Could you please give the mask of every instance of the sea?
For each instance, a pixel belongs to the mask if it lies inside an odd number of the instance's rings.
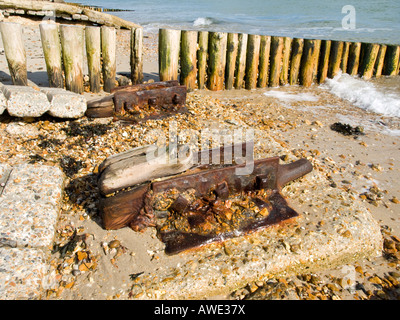
[[[74,2],[90,6],[96,6],[102,8],[128,10],[117,12],[108,12],[124,19],[137,23],[143,26],[145,32],[158,32],[158,28],[171,28],[175,29],[232,32],[305,38],[338,40],[400,45],[400,0],[337,0],[333,1],[311,0],[303,1],[295,0],[145,0],[80,0]],[[327,80],[323,87],[342,98],[347,99],[360,108],[386,116],[400,118],[400,77],[384,77],[367,81],[357,77],[352,77],[346,74],[340,74],[333,79]]]

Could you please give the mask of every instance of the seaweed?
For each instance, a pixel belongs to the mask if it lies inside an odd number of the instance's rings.
[[[42,161],[46,161],[46,159],[41,156],[37,154],[33,154],[35,155],[29,155],[30,160],[27,162],[30,164],[34,164]]]
[[[84,166],[83,162],[81,160],[77,160],[74,158],[70,156],[62,156],[59,160],[61,168],[62,168],[64,173],[70,178],[74,176],[75,174],[79,172],[79,170],[83,168]]]
[[[330,126],[331,130],[335,131],[347,136],[354,135],[365,135],[364,130],[365,129],[361,126],[352,127],[352,126],[348,124],[344,124],[339,122],[336,122]]]
[[[63,258],[68,254],[66,253],[72,253],[74,250],[76,246],[79,239],[77,236],[77,232],[76,229],[75,229],[73,234],[70,239],[65,245],[61,246],[58,244],[54,244],[53,248],[51,252],[53,254],[57,252],[61,253],[60,254],[60,257]]]
[[[93,137],[95,136],[104,135],[107,131],[111,129],[112,127],[106,124],[91,124],[82,126],[80,123],[75,122],[71,122],[67,128],[64,128],[61,130],[65,131],[68,136],[76,137],[77,136],[83,136],[87,138]]]

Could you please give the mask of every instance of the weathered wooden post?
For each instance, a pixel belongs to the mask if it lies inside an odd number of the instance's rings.
[[[268,85],[269,67],[270,50],[271,42],[271,36],[269,36],[263,35],[262,37],[261,35],[260,46],[259,68],[259,74],[257,86],[260,88],[264,88]]]
[[[181,67],[180,82],[182,85],[186,85],[188,91],[192,91],[196,88],[197,65],[197,59],[196,55],[197,51],[197,37],[198,39],[197,31],[181,31],[181,46],[180,61]]]
[[[294,85],[298,83],[301,60],[301,59],[303,52],[304,40],[299,38],[295,38],[292,42],[292,49],[290,62],[289,79],[289,83],[290,85]]]
[[[389,45],[391,46],[387,46],[384,66],[383,73],[385,75],[390,75],[388,76],[397,75],[399,72],[399,62],[400,50],[400,46]]]
[[[215,91],[222,90],[224,87],[224,81],[226,61],[227,34],[222,32],[221,32],[209,32],[209,42],[208,46],[209,52],[208,77],[208,89]]]
[[[199,31],[198,34],[198,40],[197,61],[198,76],[197,78],[198,84],[198,88],[200,89],[204,89],[205,87],[206,80],[207,76],[207,70],[208,48],[208,32],[206,31]]]
[[[101,26],[101,40],[102,58],[103,90],[106,92],[110,92],[115,87],[116,71],[116,31],[114,27]]]
[[[361,68],[360,73],[363,78],[367,80],[371,78],[373,75],[375,63],[378,55],[379,49],[379,44],[373,44],[367,43],[369,44],[364,44],[363,49],[364,49],[362,55],[363,59],[361,63]]]
[[[330,78],[334,78],[338,73],[340,69],[341,61],[343,53],[343,42],[341,41],[332,41],[331,44],[331,49],[329,61],[328,73],[328,77]]]
[[[6,22],[0,22],[0,30],[2,37],[4,48],[5,53],[12,81],[14,85],[28,85],[27,72],[27,64],[26,53],[23,41],[22,29],[22,25],[18,23]]]
[[[259,58],[260,48],[260,43],[261,37],[258,35],[254,35],[252,34],[248,36],[247,53],[246,61],[245,82],[245,88],[248,90],[255,89],[257,85],[258,73]]]
[[[347,73],[354,76],[358,74],[359,65],[360,59],[361,43],[359,42],[355,42],[357,43],[351,43],[349,48],[349,52],[347,68]]]
[[[313,83],[314,73],[314,69],[316,66],[317,51],[318,49],[317,40],[304,39],[304,46],[301,64],[300,70],[300,74],[299,78],[301,86],[309,87]]]
[[[248,34],[242,34],[242,33],[238,35],[238,37],[239,41],[237,59],[237,65],[235,75],[235,83],[234,85],[236,89],[241,89],[243,86],[246,64],[246,55],[248,38]]]
[[[159,71],[160,81],[178,80],[178,69],[180,48],[180,44],[181,30],[161,29],[159,31]]]
[[[89,78],[90,88],[91,92],[96,93],[100,92],[101,84],[100,86],[101,80],[101,44],[100,27],[88,26],[85,29],[85,34],[86,48],[88,67]]]
[[[61,47],[58,27],[57,24],[44,23],[40,23],[39,26],[41,37],[41,41],[45,60],[48,77],[49,87],[64,88],[64,83],[62,71]]]
[[[283,37],[272,36],[271,39],[271,44],[270,63],[270,67],[269,86],[271,87],[275,87],[279,86],[279,82],[281,71],[282,65],[283,43]]]
[[[319,60],[321,44],[322,40],[317,39],[316,41],[315,39],[315,49],[313,57],[312,56],[313,62],[313,77],[312,75],[313,80],[312,81],[316,83],[318,82],[318,74]]]
[[[318,83],[323,83],[327,77],[328,73],[329,60],[331,45],[331,41],[329,40],[322,40],[321,43],[318,72]]]
[[[376,61],[374,69],[375,70],[374,73],[375,77],[379,78],[382,74],[385,56],[387,48],[387,46],[382,44],[381,43],[380,47]]]
[[[143,28],[131,28],[130,55],[131,78],[132,84],[139,84],[143,82]]]
[[[238,46],[239,42],[238,35],[237,33],[228,33],[227,40],[227,56],[226,60],[225,83],[225,89],[229,90],[234,88],[234,80],[238,50]]]
[[[83,93],[84,89],[83,82],[83,48],[84,44],[83,42],[84,34],[83,28],[79,26],[71,25],[60,25],[60,35],[62,51],[64,69],[65,75],[65,85],[67,90],[77,93]]]
[[[347,73],[348,58],[349,56],[350,42],[344,42],[343,45],[343,51],[341,60],[340,69],[341,69],[343,73]]]
[[[289,73],[289,66],[291,50],[292,38],[286,37],[284,37],[283,44],[283,48],[282,67],[280,77],[280,85],[285,85],[288,83]]]

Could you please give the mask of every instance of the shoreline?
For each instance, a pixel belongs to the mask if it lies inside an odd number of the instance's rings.
[[[162,256],[159,243],[150,229],[145,234],[134,235],[131,229],[108,231],[102,229],[97,207],[98,196],[93,173],[98,165],[108,156],[144,144],[143,136],[152,129],[159,128],[166,132],[169,122],[173,120],[182,123],[182,129],[225,128],[229,130],[244,128],[255,128],[263,138],[258,146],[257,155],[267,154],[279,156],[283,159],[305,157],[313,161],[314,168],[339,189],[362,204],[379,224],[385,240],[382,257],[374,259],[364,259],[347,264],[354,272],[354,283],[349,287],[342,281],[346,274],[341,267],[299,275],[281,275],[250,283],[219,299],[280,299],[284,298],[299,299],[394,299],[400,296],[398,278],[389,274],[400,274],[400,258],[398,246],[400,238],[400,218],[398,214],[400,206],[394,199],[400,199],[400,164],[395,160],[400,158],[400,146],[397,137],[379,129],[381,120],[387,129],[399,130],[399,119],[384,116],[363,110],[313,84],[309,89],[296,86],[289,87],[213,92],[206,90],[196,90],[188,94],[189,113],[161,120],[153,120],[134,126],[127,126],[109,119],[88,119],[84,117],[74,121],[61,121],[46,117],[28,121],[2,115],[0,125],[0,160],[11,165],[32,160],[31,156],[37,155],[43,158],[40,163],[59,165],[59,158],[67,155],[75,159],[77,171],[67,179],[67,187],[58,224],[55,243],[67,242],[74,228],[87,235],[89,251],[97,258],[97,266],[89,270],[82,270],[80,276],[72,277],[69,262],[73,257],[62,259],[56,254],[50,256],[50,274],[54,274],[55,284],[42,299],[131,299],[133,282],[128,275],[141,272],[144,268],[162,267],[157,264],[157,258]],[[29,79],[41,86],[45,84],[46,72],[37,25],[27,26],[25,21],[21,20],[25,25],[27,43]],[[144,44],[144,66],[145,80],[157,79],[158,70],[156,36],[145,33]],[[351,117],[356,123],[376,125],[371,127],[365,127],[365,136],[353,137],[344,136],[330,129],[330,124]],[[117,73],[129,72],[129,38],[126,30],[118,30],[119,44],[117,48]],[[112,256],[104,254],[102,244],[114,239],[120,241],[128,250],[112,262]],[[263,94],[272,90],[300,96],[305,94],[315,97],[314,101],[300,100],[286,101]],[[304,220],[313,209],[289,198],[290,203],[297,207]],[[134,243],[146,239],[154,248],[154,252],[140,251]],[[0,58],[0,70],[8,71],[3,54]],[[12,132],[13,125],[26,134],[19,135]],[[279,146],[269,151],[268,139]],[[320,222],[311,220],[309,226],[317,227]],[[341,201],[327,197],[321,199],[337,203]],[[84,93],[88,99],[99,95]],[[85,127],[88,131],[83,134],[79,127]],[[284,189],[285,196],[291,195],[288,189]],[[1,81],[7,76],[0,73]]]

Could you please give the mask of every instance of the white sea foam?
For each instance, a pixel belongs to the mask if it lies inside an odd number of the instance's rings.
[[[312,101],[310,102],[318,101],[319,98],[311,94],[307,93],[303,93],[293,94],[282,91],[276,90],[271,90],[266,92],[265,91],[264,95],[276,98],[280,100],[289,102],[294,101]]]
[[[193,22],[193,26],[198,27],[204,26],[208,26],[214,23],[214,20],[212,18],[204,17],[199,17]]]
[[[391,116],[400,117],[400,95],[395,93],[389,93],[385,92],[381,89],[379,89],[372,83],[356,77],[340,73],[332,79],[327,79],[325,83],[320,87],[328,90],[339,97],[347,100],[351,102],[356,106],[365,110],[385,115],[386,116]]]

